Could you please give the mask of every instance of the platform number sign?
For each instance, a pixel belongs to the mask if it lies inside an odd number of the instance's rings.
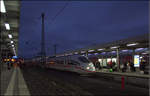
[[[139,67],[140,63],[140,56],[138,55],[134,55],[134,67]]]

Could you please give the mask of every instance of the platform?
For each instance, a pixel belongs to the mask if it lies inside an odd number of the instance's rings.
[[[29,96],[30,94],[25,81],[21,71],[19,67],[14,67],[16,68],[10,68],[12,69],[8,70],[9,69],[1,71],[1,95],[7,96],[9,95],[13,96],[14,95],[27,95]]]

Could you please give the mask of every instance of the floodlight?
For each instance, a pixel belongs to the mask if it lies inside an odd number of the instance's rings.
[[[11,41],[11,43],[14,43],[14,41]]]
[[[9,38],[12,38],[12,35],[10,34],[8,34]]]
[[[4,2],[5,1],[1,0],[1,11],[2,13],[6,13],[5,4],[4,6]]]
[[[10,30],[10,25],[7,23],[5,23],[6,30]]]

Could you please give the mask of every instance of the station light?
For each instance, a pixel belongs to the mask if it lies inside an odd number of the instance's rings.
[[[7,35],[9,36],[7,37],[12,38],[12,35],[10,34]]]
[[[81,51],[81,53],[85,53],[85,51]]]
[[[67,54],[70,55],[74,55],[71,53]]]
[[[65,56],[68,56],[68,54],[65,54]]]
[[[102,52],[101,54],[106,54],[106,52]]]
[[[119,48],[119,46],[118,46],[114,46],[109,48],[114,49]]]
[[[11,41],[11,43],[14,43],[14,41]]]
[[[147,53],[141,53],[144,54],[149,54]]]
[[[127,50],[121,50],[124,52],[129,51]]]
[[[101,51],[105,49],[103,49],[98,49],[98,51]]]
[[[14,47],[14,45],[11,46]]]
[[[137,43],[130,43],[132,44],[127,44],[127,46],[134,46],[139,44]]]
[[[93,52],[95,50],[90,50],[87,52]]]
[[[111,53],[116,53],[116,51],[111,51]]]
[[[93,54],[89,54],[87,55],[91,55]]]
[[[7,23],[5,23],[6,30],[10,30],[10,25]]]
[[[98,53],[94,53],[94,55],[98,55]]]
[[[1,0],[0,4],[1,2],[1,11],[2,13],[6,13],[5,5],[3,0]]]
[[[138,48],[135,50],[143,50],[145,48]]]
[[[78,54],[78,52],[73,53],[76,54]]]

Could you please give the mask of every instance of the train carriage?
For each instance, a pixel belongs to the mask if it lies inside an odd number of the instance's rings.
[[[95,72],[95,68],[93,63],[90,61],[89,61],[87,57],[79,55],[73,55],[69,56],[63,56],[52,58],[47,58],[46,62],[47,60],[46,67],[49,68],[54,68],[60,70],[70,71],[80,73],[82,74],[87,73]]]

